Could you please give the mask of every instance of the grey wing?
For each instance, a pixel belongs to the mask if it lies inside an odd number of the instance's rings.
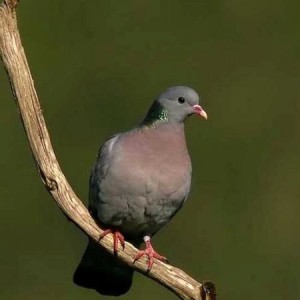
[[[102,145],[100,149],[96,160],[92,168],[89,181],[89,210],[93,217],[97,219],[97,209],[99,200],[98,197],[99,197],[101,181],[105,179],[112,159],[113,153],[113,149],[115,144],[119,138],[119,135],[115,135],[110,138]]]

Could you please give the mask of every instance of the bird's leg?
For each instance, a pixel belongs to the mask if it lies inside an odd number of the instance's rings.
[[[113,234],[114,248],[114,253],[117,254],[119,247],[119,241],[124,251],[125,245],[125,241],[124,237],[119,231],[111,229],[106,229],[106,231],[105,229],[101,235],[100,234],[99,241],[103,238],[108,234]]]
[[[148,271],[150,271],[152,267],[154,262],[154,258],[165,262],[169,262],[168,261],[166,258],[166,257],[160,255],[156,252],[155,251],[152,246],[150,237],[149,236],[145,236],[143,239],[146,246],[145,250],[139,250],[139,251],[135,257],[133,263],[134,263],[138,260],[143,256],[147,256],[148,260]]]

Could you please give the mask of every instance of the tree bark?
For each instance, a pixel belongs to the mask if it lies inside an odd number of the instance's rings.
[[[42,112],[24,50],[21,41],[17,23],[16,12],[17,0],[4,0],[0,6],[0,55],[9,78],[12,90],[31,149],[34,159],[42,180],[45,186],[64,214],[77,226],[85,233],[96,241],[109,252],[113,254],[113,241],[110,234],[99,241],[99,238],[103,230],[98,227],[86,208],[75,194],[64,175],[56,158]],[[193,279],[180,269],[156,260],[150,272],[147,272],[147,264],[145,259],[142,259],[133,264],[133,259],[138,251],[130,244],[126,242],[125,249],[118,252],[118,258],[139,272],[161,284],[176,294],[179,298],[184,299],[203,300],[216,299],[216,294],[214,285],[210,282],[206,282],[202,284]]]

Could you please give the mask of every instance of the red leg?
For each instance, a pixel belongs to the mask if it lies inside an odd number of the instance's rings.
[[[117,253],[119,248],[119,241],[124,251],[125,245],[125,240],[122,234],[118,231],[110,229],[106,229],[108,230],[104,230],[104,232],[100,235],[99,240],[100,240],[106,236],[106,235],[110,233],[113,234],[114,246],[114,252]]]
[[[166,262],[168,262],[166,258],[166,257],[159,255],[153,248],[151,244],[150,237],[147,236],[143,238],[146,246],[145,250],[140,250],[136,256],[135,257],[133,263],[134,263],[138,260],[143,256],[147,256],[148,260],[148,271],[150,271],[152,267],[154,262],[154,258]]]

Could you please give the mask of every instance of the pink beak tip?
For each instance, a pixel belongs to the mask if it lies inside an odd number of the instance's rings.
[[[204,111],[200,105],[194,105],[193,108],[194,108],[194,112],[198,115],[202,117],[206,120],[208,119],[207,113]]]

